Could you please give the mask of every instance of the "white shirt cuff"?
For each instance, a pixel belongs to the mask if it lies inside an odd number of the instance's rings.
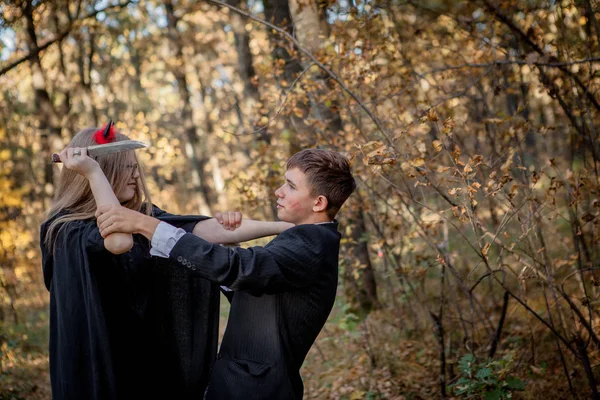
[[[150,255],[165,258],[169,258],[170,253],[180,238],[186,234],[186,231],[180,228],[177,228],[171,225],[161,221],[158,225],[153,235],[151,242]]]

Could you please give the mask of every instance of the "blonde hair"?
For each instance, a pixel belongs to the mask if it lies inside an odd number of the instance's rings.
[[[51,206],[47,213],[47,220],[53,220],[48,226],[44,242],[47,248],[53,253],[56,239],[66,224],[72,221],[86,220],[95,218],[96,204],[88,179],[76,172],[63,167],[59,178],[55,195]],[[139,175],[136,192],[133,198],[122,204],[123,206],[133,210],[140,211],[145,204],[145,214],[151,215],[152,206],[143,173],[134,150],[95,157],[115,193],[119,193],[130,181],[134,170],[125,166],[132,165],[138,165]],[[94,133],[100,128],[87,128],[76,134],[67,147],[86,147],[97,144],[94,139]],[[129,140],[127,136],[117,131],[115,135],[115,141]]]

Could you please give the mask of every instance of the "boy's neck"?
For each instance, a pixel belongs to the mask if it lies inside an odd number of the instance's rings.
[[[327,215],[323,213],[324,214],[318,213],[320,214],[314,214],[310,216],[306,219],[302,221],[295,224],[295,225],[310,224],[315,224],[332,222],[332,218],[331,220]]]

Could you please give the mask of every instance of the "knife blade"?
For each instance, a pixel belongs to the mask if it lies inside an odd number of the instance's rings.
[[[87,152],[88,156],[95,157],[113,153],[118,153],[120,152],[134,150],[140,148],[145,148],[149,145],[141,141],[131,140],[125,140],[106,144],[87,146]],[[58,163],[62,162],[60,159],[59,155],[55,153],[56,154],[52,154],[52,163]]]

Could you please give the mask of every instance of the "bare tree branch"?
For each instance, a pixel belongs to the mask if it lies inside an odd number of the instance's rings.
[[[250,134],[254,134],[259,133],[267,128],[271,125],[273,121],[275,121],[281,112],[290,94],[295,86],[299,81],[316,63],[312,63],[306,67],[295,79],[286,91],[283,99],[274,117],[269,119],[265,125],[249,133]],[[242,136],[246,134],[238,134],[230,132],[233,136]]]
[[[277,31],[290,41],[315,64],[341,86],[361,107],[369,116],[389,142],[389,144],[394,143],[392,139],[387,133],[383,126],[383,124],[365,104],[361,100],[337,75],[322,63],[318,61],[314,55],[306,49],[291,35],[283,29],[269,22],[259,18],[245,11],[219,0],[205,0],[211,3],[228,8],[237,13]]]
[[[34,49],[28,54],[21,57],[0,69],[0,77],[19,65],[24,62],[30,60],[35,57],[41,52],[56,43],[60,42],[68,36],[77,23],[94,17],[98,14],[106,11],[110,9],[122,8],[132,3],[132,0],[127,0],[126,2],[114,5],[108,6],[107,7],[88,14],[81,19],[72,22],[67,26],[66,30],[60,33],[54,38],[42,45]]]
[[[420,75],[428,75],[453,70],[457,70],[467,68],[486,68],[494,66],[507,65],[532,65],[539,66],[560,67],[564,67],[573,65],[600,62],[600,57],[592,57],[585,59],[575,60],[568,62],[541,62],[535,61],[533,62],[525,60],[497,60],[487,63],[471,63],[452,66],[447,66],[434,69],[420,73]]]
[[[494,5],[488,0],[483,0],[483,2],[488,9],[499,21],[503,23],[519,38],[537,53],[543,56],[546,55],[542,49],[507,16],[503,14],[499,8]],[[558,66],[558,68],[574,80],[574,81],[584,92],[586,96],[596,109],[600,111],[600,104],[591,92],[588,91],[588,87],[572,72],[564,66]]]

